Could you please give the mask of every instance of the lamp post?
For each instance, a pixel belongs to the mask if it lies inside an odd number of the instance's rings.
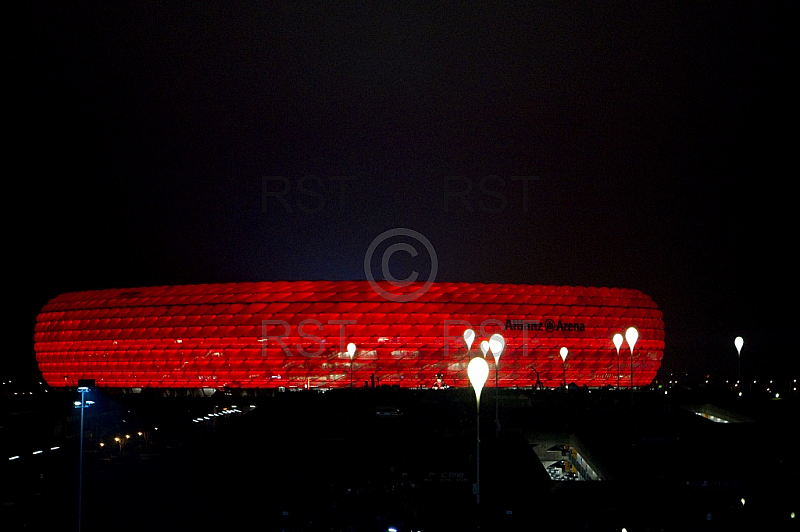
[[[741,382],[741,351],[744,342],[742,336],[737,336],[734,341],[735,346],[737,350],[738,356],[738,375],[737,386],[740,386]]]
[[[347,346],[347,351],[349,355],[350,361],[350,388],[354,387],[353,386],[353,359],[356,349],[356,345],[353,343],[349,343]]]
[[[80,439],[79,472],[78,503],[78,532],[81,532],[82,508],[82,483],[83,461],[84,426],[84,411],[86,407],[85,394],[89,391],[88,387],[79,387],[78,390],[81,396],[80,413]]]
[[[476,337],[476,335],[473,329],[466,329],[463,334],[463,338],[467,348],[467,356],[469,360],[471,353],[471,347]]]
[[[495,377],[496,382],[495,386],[496,416],[496,435],[499,435],[500,428],[499,417],[499,379],[498,374],[499,364],[499,360],[505,346],[505,341],[502,335],[498,333],[491,335],[488,345],[489,352],[490,350],[495,360]]]
[[[85,394],[90,391],[90,386],[94,386],[94,380],[86,380],[82,379],[78,381],[78,386],[77,390],[81,396],[80,402],[75,401],[75,406],[80,409],[80,417],[79,470],[78,499],[78,532],[81,532],[82,518],[82,484],[83,462],[84,428],[84,412],[86,407],[94,403],[91,401],[86,401]]]
[[[467,370],[468,376],[476,395],[476,441],[477,445],[476,460],[476,497],[477,504],[480,504],[480,416],[479,412],[480,406],[480,394],[488,376],[489,371],[488,364],[484,358],[480,357],[475,357],[470,360]]]
[[[623,341],[623,337],[621,333],[616,333],[612,340],[617,352],[618,373],[617,378],[617,389],[621,388],[620,387],[620,348]]]
[[[631,363],[630,370],[631,390],[633,390],[633,354],[634,346],[638,339],[638,330],[634,327],[629,327],[625,333],[625,338],[630,348],[630,357]]]
[[[565,362],[568,355],[568,349],[565,347],[561,347],[560,350],[560,355],[562,359],[563,377],[563,384],[566,389],[566,364]]]

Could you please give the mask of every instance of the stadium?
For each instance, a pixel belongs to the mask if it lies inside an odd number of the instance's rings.
[[[472,357],[481,355],[480,343],[499,332],[506,344],[497,363],[485,352],[500,387],[643,387],[653,382],[665,351],[662,313],[650,297],[634,289],[535,285],[433,282],[398,285],[383,281],[278,281],[164,286],[68,292],[51,299],[39,313],[35,328],[34,347],[39,368],[50,387],[74,387],[80,379],[93,379],[98,387],[119,388],[219,389],[388,387],[427,388],[438,385],[468,387],[467,364]],[[639,334],[634,346],[613,344],[612,337],[634,326]],[[462,333],[471,328],[476,334],[474,344],[467,346]]]

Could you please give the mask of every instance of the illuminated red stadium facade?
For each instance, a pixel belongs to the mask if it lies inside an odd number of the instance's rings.
[[[49,301],[38,316],[34,344],[39,368],[50,386],[76,386],[78,379],[95,379],[97,386],[125,388],[304,388],[337,388],[369,384],[408,387],[431,387],[439,372],[449,386],[469,386],[466,368],[470,358],[481,354],[478,345],[496,331],[503,335],[506,345],[499,362],[499,386],[530,386],[559,387],[565,382],[592,387],[631,385],[631,352],[624,342],[618,354],[611,337],[633,326],[640,334],[633,351],[633,386],[651,384],[663,358],[664,329],[661,311],[647,295],[631,289],[531,285],[452,283],[413,284],[400,288],[368,281],[293,281],[213,284],[99,290],[63,294]],[[462,336],[465,329],[474,328],[477,337],[469,353]],[[345,346],[352,342],[357,348],[352,362]],[[565,363],[559,354],[561,346],[569,349]],[[495,362],[488,356],[493,375]]]

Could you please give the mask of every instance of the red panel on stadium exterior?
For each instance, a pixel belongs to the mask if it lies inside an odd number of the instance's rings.
[[[50,386],[76,386],[78,379],[95,379],[97,386],[129,388],[147,387],[194,388],[349,387],[352,378],[356,387],[371,383],[404,387],[430,387],[439,371],[450,386],[469,386],[466,368],[470,358],[480,354],[480,341],[499,331],[507,343],[499,364],[499,386],[535,386],[538,377],[544,387],[560,387],[564,381],[592,387],[616,386],[619,372],[621,386],[630,386],[631,360],[627,342],[621,346],[619,359],[611,337],[634,325],[640,336],[633,349],[633,385],[650,385],[663,358],[664,332],[662,313],[647,295],[630,289],[529,285],[458,283],[412,284],[401,288],[367,281],[287,281],[170,286],[88,291],[63,294],[46,303],[37,319],[34,345],[39,368]],[[467,350],[461,334],[470,326],[477,335],[470,354]],[[352,363],[345,347],[352,341],[358,347]],[[561,346],[570,350],[565,363],[558,354]],[[492,378],[495,360],[489,357]]]

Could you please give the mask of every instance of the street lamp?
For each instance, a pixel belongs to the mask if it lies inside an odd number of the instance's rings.
[[[616,333],[613,337],[612,341],[616,348],[617,354],[618,369],[617,388],[618,390],[620,387],[620,348],[623,341],[623,337],[621,333]]]
[[[505,346],[505,341],[502,335],[497,333],[490,336],[488,347],[494,357],[495,363],[495,372],[496,382],[495,386],[496,390],[495,392],[496,402],[496,434],[499,435],[500,428],[499,417],[499,379],[498,375],[499,365],[499,360]]]
[[[630,369],[631,389],[633,391],[633,354],[634,346],[638,339],[638,330],[634,327],[629,327],[625,333],[625,338],[630,348],[631,365]]]
[[[568,355],[568,349],[565,347],[561,347],[560,350],[560,355],[562,359],[563,375],[563,382],[565,389],[566,387],[566,366],[565,362]]]
[[[739,373],[737,382],[737,386],[739,386],[741,382],[741,351],[744,342],[742,336],[737,336],[734,341],[735,346],[737,350],[738,356],[738,373]]]
[[[75,402],[75,406],[80,409],[80,439],[79,474],[78,497],[78,532],[81,530],[82,510],[82,486],[83,464],[84,425],[84,410],[94,402],[90,401],[86,401],[85,396],[95,384],[93,379],[79,379],[77,391],[81,394],[81,403]]]
[[[475,339],[476,335],[473,329],[466,329],[463,334],[463,338],[465,342],[467,349],[468,358],[471,352],[471,346]]]
[[[496,333],[489,338],[489,349],[494,357],[494,394],[495,398],[494,407],[494,416],[495,434],[500,434],[500,386],[499,379],[497,375],[500,365],[500,355],[502,355],[506,345],[506,341],[502,334]]]
[[[496,371],[499,364],[499,360],[505,346],[505,341],[502,335],[496,333],[491,336],[488,342],[488,349],[492,354],[495,361]],[[498,382],[497,371],[496,372],[496,387]]]
[[[349,355],[350,361],[350,388],[354,387],[353,386],[353,359],[356,349],[356,345],[353,343],[349,343],[347,346],[347,351]]]
[[[480,394],[488,376],[489,371],[488,364],[484,358],[479,357],[475,357],[470,360],[467,371],[470,382],[474,389],[476,397],[476,440],[477,444],[476,465],[476,488],[477,504],[480,504],[480,417],[479,413],[480,405]]]

